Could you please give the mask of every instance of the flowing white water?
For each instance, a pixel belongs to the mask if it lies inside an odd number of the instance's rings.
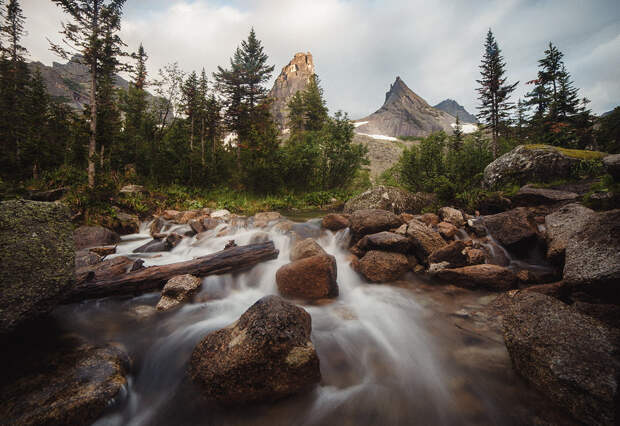
[[[209,333],[229,325],[257,300],[268,294],[278,294],[274,276],[279,267],[289,262],[293,234],[273,225],[266,229],[258,229],[245,225],[239,226],[228,235],[217,237],[223,225],[212,231],[210,238],[187,237],[170,252],[146,256],[130,254],[133,250],[151,239],[146,225],[141,228],[141,233],[125,237],[118,248],[118,254],[144,258],[146,266],[180,261],[220,251],[230,239],[242,246],[256,240],[272,239],[280,253],[278,259],[260,264],[248,272],[207,277],[194,301],[173,312],[153,313],[145,318],[137,314],[143,305],[154,306],[160,297],[158,292],[128,299],[110,298],[68,306],[59,315],[68,328],[102,342],[116,341],[124,345],[135,362],[125,397],[114,402],[108,413],[95,425],[165,425],[169,424],[250,425],[335,425],[469,424],[453,400],[454,375],[446,365],[446,350],[428,330],[438,326],[426,307],[416,301],[416,297],[410,290],[395,286],[366,284],[349,265],[348,230],[335,234],[320,229],[318,219],[294,226],[296,234],[315,236],[320,245],[337,260],[340,295],[334,302],[309,305],[300,303],[312,316],[312,338],[321,362],[322,381],[314,391],[265,406],[250,406],[239,409],[214,406],[202,400],[186,375],[187,364],[192,350],[199,340]],[[503,420],[493,413],[496,405],[483,396],[481,402],[489,405],[483,424],[502,424]],[[175,230],[181,234],[189,228],[177,225]]]

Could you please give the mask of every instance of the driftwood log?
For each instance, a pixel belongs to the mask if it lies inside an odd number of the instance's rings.
[[[97,274],[88,276],[82,274],[78,276],[76,286],[66,299],[67,303],[96,298],[120,295],[136,294],[157,289],[163,287],[167,280],[177,275],[189,274],[201,277],[206,276],[246,270],[261,262],[277,258],[279,252],[275,248],[273,242],[269,242],[230,248],[213,254],[182,262],[158,266],[153,266],[117,275],[112,274]],[[103,279],[96,279],[98,275]]]

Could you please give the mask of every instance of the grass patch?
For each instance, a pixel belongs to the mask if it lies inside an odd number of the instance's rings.
[[[576,159],[589,161],[590,160],[603,160],[601,159],[607,155],[605,153],[597,151],[584,150],[563,148],[544,144],[527,144],[523,145],[526,149],[535,150],[553,150],[562,154],[568,157]]]

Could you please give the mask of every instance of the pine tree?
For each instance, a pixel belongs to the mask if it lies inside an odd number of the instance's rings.
[[[562,63],[562,67],[558,75],[556,100],[555,101],[555,111],[559,120],[564,120],[578,113],[580,100],[578,97],[578,89],[576,89],[570,75],[566,69],[565,65]]]
[[[550,110],[549,112],[552,119],[557,118],[558,95],[560,74],[563,66],[563,54],[550,42],[547,50],[545,50],[545,57],[539,61],[539,66],[540,70],[538,76],[540,83],[546,87],[549,87],[548,92],[550,98],[548,102]]]
[[[181,89],[182,95],[182,105],[183,111],[187,118],[190,125],[190,151],[193,151],[194,147],[194,135],[195,125],[198,116],[199,100],[199,81],[196,73],[194,70],[188,77],[183,84]]]
[[[304,129],[311,131],[316,131],[320,130],[328,119],[328,111],[323,94],[323,90],[320,86],[320,81],[317,75],[313,73],[305,89],[302,94],[304,109]]]
[[[80,62],[89,67],[90,79],[90,132],[88,156],[88,188],[95,188],[95,160],[97,144],[97,124],[98,108],[97,89],[98,73],[103,60],[111,60],[104,51],[106,44],[109,53],[115,58],[123,55],[121,50],[124,45],[117,34],[120,30],[122,9],[126,0],[51,0],[67,13],[73,22],[62,25],[63,42],[71,47],[71,50],[63,46],[52,43],[52,50],[67,60],[76,50],[82,54]],[[109,38],[108,42],[104,43],[105,37]]]
[[[481,86],[477,89],[481,104],[478,108],[480,111],[477,117],[490,128],[492,132],[492,149],[493,157],[496,158],[498,154],[498,142],[499,130],[502,123],[508,116],[509,112],[514,106],[509,100],[511,94],[515,89],[518,83],[506,84],[505,70],[506,64],[493,34],[489,28],[486,38],[485,45],[485,49],[480,67],[481,71],[481,79],[476,81]]]
[[[519,98],[517,103],[516,114],[516,137],[520,143],[525,137],[526,128],[527,124],[527,116],[526,118],[527,111],[527,107],[526,103]]]
[[[291,134],[297,134],[303,132],[305,128],[304,106],[304,102],[302,94],[302,91],[297,91],[290,100],[288,104],[289,115],[288,113],[289,126]]]
[[[455,125],[453,130],[452,141],[452,148],[454,151],[458,151],[461,149],[463,142],[463,133],[462,128],[458,114],[456,116],[456,120]]]
[[[246,95],[248,104],[251,109],[266,98],[268,90],[264,85],[271,77],[275,66],[267,66],[268,56],[264,53],[264,49],[261,43],[257,38],[253,27],[247,39],[241,42],[241,51],[243,75],[243,84],[248,86]]]
[[[207,118],[208,90],[208,81],[205,70],[203,67],[198,84],[198,115],[200,122],[200,131],[201,153],[201,163],[204,169],[206,165],[206,138],[207,126],[206,122]]]
[[[148,57],[142,43],[140,43],[138,51],[136,56],[137,64],[135,68],[134,81],[134,85],[137,89],[141,90],[145,89],[147,76],[146,62],[148,59]]]

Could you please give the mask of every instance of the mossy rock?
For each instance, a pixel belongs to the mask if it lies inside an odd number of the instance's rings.
[[[21,323],[51,311],[74,284],[73,279],[75,253],[69,209],[61,204],[19,200],[0,202],[0,290],[0,335],[9,332]]]

